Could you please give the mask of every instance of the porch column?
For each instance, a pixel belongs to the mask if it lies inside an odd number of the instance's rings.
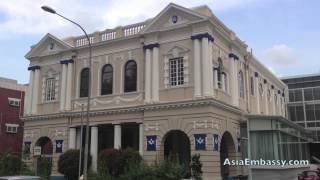
[[[73,128],[69,128],[69,149],[76,149],[76,128],[72,127]]]
[[[146,59],[145,64],[146,62],[145,67],[145,101],[146,103],[150,103],[151,97],[151,51],[150,49],[146,49]]]
[[[26,114],[29,115],[31,114],[32,101],[33,93],[33,88],[34,76],[34,72],[32,69],[30,72],[29,83],[27,93],[26,104],[25,108],[26,110]]]
[[[237,60],[239,59],[235,54],[231,53],[229,54],[230,62],[230,81],[231,89],[232,105],[237,106],[239,106],[239,93],[238,76],[238,69]]]
[[[114,149],[121,149],[121,125],[119,124],[115,124],[114,127]]]
[[[153,48],[152,59],[153,59],[152,62],[152,101],[154,102],[158,102],[159,100],[159,47],[154,46],[156,47]]]
[[[213,69],[213,61],[212,63],[213,57],[213,42],[212,40],[208,40],[208,52],[209,50],[208,59],[208,68],[207,66],[209,75],[208,77],[209,79],[210,90],[210,94],[211,96],[215,96],[214,85],[213,74],[214,76]]]
[[[210,80],[209,76],[212,76],[212,74],[210,74],[210,69],[213,68],[208,66],[210,66],[209,59],[209,42],[207,37],[203,37],[202,40],[202,75],[202,80],[203,96],[205,96],[207,97],[211,95],[210,84]]]
[[[223,91],[227,91],[226,87],[226,83],[228,82],[225,81],[225,77],[226,75],[223,71],[221,74],[221,86]]]
[[[71,110],[71,96],[72,92],[73,76],[72,78],[73,74],[73,60],[70,60],[69,64],[68,62],[67,71],[67,76],[66,93],[66,110]]]
[[[97,165],[98,149],[98,127],[96,126],[92,126],[91,129],[91,139],[90,150],[90,154],[92,158],[92,164],[91,166],[92,170],[96,172],[97,170]]]
[[[39,94],[38,91],[39,93],[39,89],[40,73],[40,68],[36,68],[38,69],[35,69],[34,74],[33,87],[32,89],[33,91],[31,99],[32,97],[32,114],[36,114],[37,112],[38,98]]]
[[[259,76],[258,72],[255,72],[255,92],[256,96],[257,108],[257,114],[261,114],[260,103],[260,99],[259,84]]]
[[[201,97],[202,93],[201,86],[201,69],[200,52],[200,41],[199,39],[195,39],[193,40],[194,48],[194,97]]]
[[[67,64],[63,63],[65,64],[62,64],[62,76],[61,85],[60,100],[60,110],[63,111],[65,110],[65,104],[66,92],[67,76],[66,78],[67,74]]]
[[[143,131],[144,133],[144,128],[142,127],[144,127],[142,123],[140,124],[139,125],[139,152],[141,156],[143,156],[144,146],[144,136]]]
[[[216,89],[220,88],[218,86],[218,69],[216,68],[214,68],[214,88]]]
[[[269,106],[268,93],[268,89],[269,91],[267,80],[264,80],[265,92],[264,90],[265,94],[263,95],[265,95],[264,99],[265,103],[265,115],[269,115]]]

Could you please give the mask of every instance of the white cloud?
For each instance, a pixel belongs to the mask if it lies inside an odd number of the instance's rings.
[[[93,1],[63,0],[4,0],[0,2],[0,15],[5,16],[5,18],[0,18],[0,37],[17,34],[43,34],[49,32],[59,36],[68,36],[78,34],[80,34],[80,31],[69,23],[59,17],[47,13],[41,10],[41,5],[48,5],[55,8],[59,12],[72,19],[78,22],[82,25],[90,32],[101,30],[108,28],[113,28],[119,25],[125,25],[141,21],[153,17],[161,11],[165,6],[171,2],[187,7],[191,7],[206,4],[210,6],[214,12],[247,5],[249,3],[255,2],[259,0],[200,0],[196,1],[174,0],[164,0],[160,1],[156,0],[112,0],[108,1],[100,0]]]
[[[293,49],[284,44],[277,44],[279,45],[274,45],[274,46],[270,48],[265,50],[263,57],[264,61],[268,63],[268,64],[271,63],[275,65],[278,65],[283,66],[295,64],[298,60],[298,56]]]

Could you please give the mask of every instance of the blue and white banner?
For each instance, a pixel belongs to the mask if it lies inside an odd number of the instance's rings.
[[[146,136],[147,140],[147,151],[156,151],[156,144],[157,136],[155,135],[151,135],[153,136]]]
[[[31,153],[31,141],[28,141],[24,142],[24,153],[29,154]]]
[[[56,153],[62,153],[63,145],[63,140],[56,140]]]
[[[195,142],[195,150],[205,150],[206,148],[206,134],[194,134]]]
[[[215,151],[219,151],[219,135],[217,134],[213,134],[213,150]]]

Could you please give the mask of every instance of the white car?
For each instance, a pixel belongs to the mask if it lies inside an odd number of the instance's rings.
[[[0,180],[41,180],[41,178],[37,176],[3,176],[5,177],[0,177]]]

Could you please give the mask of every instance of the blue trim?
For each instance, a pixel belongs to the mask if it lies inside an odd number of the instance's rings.
[[[234,58],[235,60],[239,60],[239,57],[236,55],[232,53],[229,53],[229,58]]]
[[[158,43],[153,43],[155,44],[151,44],[145,45],[144,44],[143,49],[148,49],[159,48],[160,46],[160,44]]]
[[[28,70],[32,70],[33,71],[37,69],[40,69],[40,66],[36,66],[38,65],[34,66],[28,67]]]
[[[214,40],[213,36],[208,33],[201,33],[203,34],[199,34],[193,35],[191,36],[191,40],[195,40],[196,39],[201,40],[203,38],[208,38],[208,40],[214,42]]]
[[[72,59],[67,59],[69,60],[64,60],[60,61],[60,64],[63,64],[74,63],[74,60]]]
[[[255,77],[259,77],[259,73],[257,72],[253,73],[255,74]]]

